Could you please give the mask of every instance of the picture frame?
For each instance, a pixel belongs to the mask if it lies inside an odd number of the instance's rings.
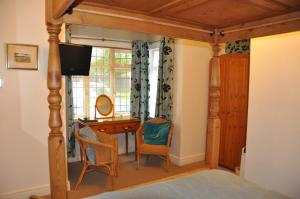
[[[6,65],[7,69],[14,69],[33,70],[38,70],[38,45],[25,44],[9,43],[7,44],[6,45]]]

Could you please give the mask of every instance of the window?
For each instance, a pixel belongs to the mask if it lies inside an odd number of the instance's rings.
[[[150,92],[149,97],[150,95],[149,102],[149,113],[151,118],[154,118],[155,116],[156,98],[157,94],[158,73],[159,59],[159,49],[158,47],[154,47],[149,49],[149,76],[150,88]]]
[[[90,74],[88,77],[78,76],[72,76],[73,99],[74,115],[75,118],[82,117],[93,117],[95,113],[95,107],[94,109],[96,98],[101,94],[106,94],[112,99],[115,109],[115,115],[129,115],[130,111],[130,100],[131,56],[131,51],[129,50],[108,48],[93,47],[92,52]]]

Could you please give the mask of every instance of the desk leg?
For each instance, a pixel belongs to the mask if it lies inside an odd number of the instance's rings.
[[[137,154],[138,156],[137,151],[137,135],[135,131],[134,135],[135,133],[135,160],[137,160]]]
[[[126,155],[128,155],[128,132],[125,133],[126,147]]]

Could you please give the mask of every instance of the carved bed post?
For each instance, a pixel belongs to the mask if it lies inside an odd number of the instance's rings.
[[[49,120],[49,124],[50,130],[48,138],[49,164],[50,174],[51,196],[52,199],[67,199],[67,190],[66,167],[66,149],[65,144],[64,137],[61,130],[62,124],[61,115],[60,111],[62,98],[59,92],[61,88],[61,73],[59,51],[59,40],[58,36],[61,30],[61,23],[54,24],[47,22],[47,30],[49,34],[49,47],[48,70],[47,84],[49,91],[48,99],[50,112]]]
[[[220,46],[218,42],[219,31],[215,30],[213,37],[214,37],[214,41],[211,45],[213,50],[213,57],[210,62],[210,74],[209,97],[209,107],[207,131],[207,139],[206,156],[206,160],[210,168],[218,168],[219,155],[220,135],[220,124],[221,126],[219,115],[219,109],[220,87],[220,69],[219,56]]]

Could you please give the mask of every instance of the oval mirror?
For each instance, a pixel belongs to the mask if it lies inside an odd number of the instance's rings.
[[[100,114],[104,116],[107,116],[111,114],[113,110],[113,105],[111,100],[108,96],[103,94],[103,95],[98,96],[96,100],[96,104],[95,107]]]

